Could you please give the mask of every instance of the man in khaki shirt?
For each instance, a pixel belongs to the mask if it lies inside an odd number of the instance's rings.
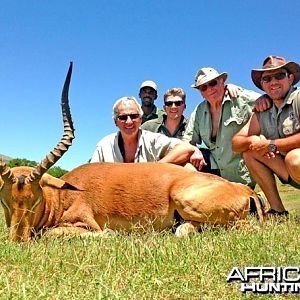
[[[260,94],[240,88],[237,92],[236,87],[225,84],[228,75],[224,72],[220,73],[216,70],[210,67],[204,67],[198,71],[195,78],[195,82],[192,87],[198,89],[205,101],[201,102],[195,109],[190,118],[183,140],[195,145],[206,146],[200,149],[203,155],[202,159],[198,157],[196,152],[191,158],[191,162],[195,167],[204,172],[213,173],[231,181],[242,183],[254,188],[255,184],[244,162],[240,153],[234,153],[231,148],[231,140],[234,134],[238,132],[248,120],[250,118],[255,101],[260,95]]]
[[[288,213],[285,209],[278,191],[274,174],[284,183],[289,183],[300,188],[300,96],[300,90],[293,87],[300,79],[300,68],[299,64],[278,56],[269,56],[264,61],[261,69],[254,69],[251,74],[254,84],[266,93],[272,101],[272,107],[264,112],[254,113],[248,122],[235,136],[232,141],[233,150],[237,152],[243,152],[244,159],[253,177],[265,194],[270,204],[271,208],[269,212],[270,215],[287,215]]]

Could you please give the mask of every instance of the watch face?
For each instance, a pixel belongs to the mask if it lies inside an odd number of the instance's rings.
[[[271,152],[275,153],[277,149],[276,145],[274,144],[269,144],[268,148],[269,152]]]

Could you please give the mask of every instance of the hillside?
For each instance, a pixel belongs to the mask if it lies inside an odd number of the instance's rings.
[[[1,159],[6,163],[12,159],[13,158],[2,154],[0,154],[0,161]]]

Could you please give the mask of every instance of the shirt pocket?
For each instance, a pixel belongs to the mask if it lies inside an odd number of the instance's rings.
[[[289,116],[285,119],[283,120],[282,125],[282,131],[284,135],[285,136],[289,136],[299,131],[299,128],[298,130],[296,129],[300,127],[299,126],[297,118],[295,116],[294,112],[290,112]]]
[[[224,121],[224,125],[227,126],[228,126],[231,124],[233,126],[237,125],[238,126],[243,124],[247,122],[248,118],[248,113],[246,109],[242,109],[238,107],[231,107],[231,113],[229,117]]]
[[[224,129],[224,137],[222,138],[230,139],[245,125],[248,120],[249,116],[247,112],[248,111],[244,111],[240,110],[235,112],[223,122],[225,128]]]

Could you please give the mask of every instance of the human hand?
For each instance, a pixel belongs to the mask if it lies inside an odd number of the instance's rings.
[[[240,87],[236,85],[232,84],[227,84],[227,86],[225,94],[226,96],[228,95],[232,98],[237,98],[241,93],[243,89]]]
[[[265,156],[270,159],[271,158],[275,158],[277,152],[275,153],[269,151],[269,148],[270,140],[268,140],[262,135],[258,136],[260,137],[256,136],[260,139],[257,139],[253,140],[249,146],[249,149],[253,151],[257,151],[261,156]]]
[[[272,106],[272,100],[266,95],[262,95],[256,100],[254,106],[252,110],[254,112],[262,112],[268,109]]]
[[[203,167],[207,165],[207,163],[206,163],[202,153],[196,146],[194,152],[191,156],[190,158],[190,162],[196,169],[200,171]]]

